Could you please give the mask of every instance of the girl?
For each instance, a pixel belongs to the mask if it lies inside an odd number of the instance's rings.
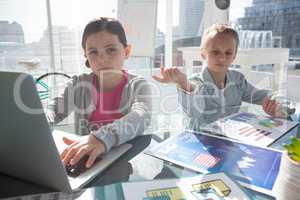
[[[90,155],[86,163],[86,167],[91,167],[97,157],[101,154],[109,151],[112,147],[123,143],[141,134],[150,123],[151,99],[150,97],[151,93],[149,84],[142,78],[129,73],[123,69],[124,60],[128,58],[130,53],[131,47],[127,42],[124,30],[121,24],[116,20],[108,18],[101,18],[92,21],[87,24],[84,30],[82,38],[82,46],[86,59],[86,66],[91,69],[92,73],[75,76],[65,89],[63,94],[55,99],[49,107],[47,115],[50,123],[56,124],[68,116],[73,110],[75,114],[75,126],[77,134],[83,135],[79,140],[71,140],[64,137],[64,141],[68,146],[61,155],[65,165],[74,165],[85,155]]]
[[[201,57],[207,62],[207,66],[203,68],[201,73],[195,74],[188,80],[185,74],[181,72],[175,67],[166,69],[161,67],[161,76],[152,76],[156,80],[165,83],[173,83],[177,84],[178,88],[179,101],[182,106],[184,111],[190,118],[190,128],[197,130],[202,126],[238,111],[243,101],[262,105],[265,112],[273,116],[280,117],[284,116],[281,106],[269,97],[272,91],[257,89],[247,81],[242,73],[229,69],[236,56],[239,42],[238,35],[236,31],[227,25],[221,24],[214,24],[203,33],[201,45]]]

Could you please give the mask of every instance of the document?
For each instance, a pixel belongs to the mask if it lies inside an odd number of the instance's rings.
[[[157,180],[152,181],[136,182],[123,183],[122,186],[125,200],[134,200],[132,199],[141,200],[201,200],[205,199],[214,200],[232,200],[230,199],[248,200],[250,199],[245,192],[241,189],[239,185],[229,178],[226,174],[222,173],[216,173],[214,174],[202,175],[198,175],[193,177],[177,179]]]
[[[276,150],[247,144],[226,138],[205,134],[197,133],[189,131],[185,131],[164,141],[145,152],[147,154],[173,163],[204,174],[211,173],[226,172],[233,178],[242,185],[251,189],[257,191],[270,195],[273,195],[273,186],[279,171],[281,159],[281,152]]]
[[[210,124],[203,128],[203,131],[222,136],[224,136],[240,141],[244,141],[251,144],[265,147],[270,145],[292,128],[298,124],[298,123],[284,119],[263,115],[258,115],[253,113],[243,112],[237,113],[216,121]]]

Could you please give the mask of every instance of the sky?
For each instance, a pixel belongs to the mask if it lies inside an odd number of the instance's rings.
[[[87,22],[96,17],[100,16],[117,17],[117,4],[118,0],[51,0],[51,5],[52,25],[63,25],[71,28],[78,27],[83,27]],[[25,42],[28,43],[39,40],[47,26],[47,19],[46,0],[0,0],[0,20],[15,21],[22,24],[25,34]],[[252,0],[231,0],[231,6],[230,13],[231,19],[235,19],[243,15],[244,7],[250,5]],[[157,25],[160,30],[164,31],[165,5],[165,0],[158,0],[158,8]],[[178,25],[179,18],[178,14],[179,0],[173,0],[173,24]]]

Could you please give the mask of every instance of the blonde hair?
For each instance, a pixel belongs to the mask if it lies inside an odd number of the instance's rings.
[[[216,23],[214,24],[205,30],[202,36],[201,41],[201,45],[200,47],[202,52],[205,49],[208,41],[213,38],[220,34],[226,34],[231,35],[236,42],[236,53],[239,43],[239,37],[237,31],[233,29],[230,25],[226,24],[218,23]]]

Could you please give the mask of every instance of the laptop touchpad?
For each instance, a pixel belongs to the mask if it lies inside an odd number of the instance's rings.
[[[66,170],[68,175],[71,177],[76,177],[80,175],[82,173],[91,168],[86,168],[86,163],[89,157],[88,155],[85,155],[78,163],[74,165],[70,165],[66,166]],[[98,162],[103,159],[102,158],[101,156],[97,157],[94,163],[94,165],[97,161]]]

